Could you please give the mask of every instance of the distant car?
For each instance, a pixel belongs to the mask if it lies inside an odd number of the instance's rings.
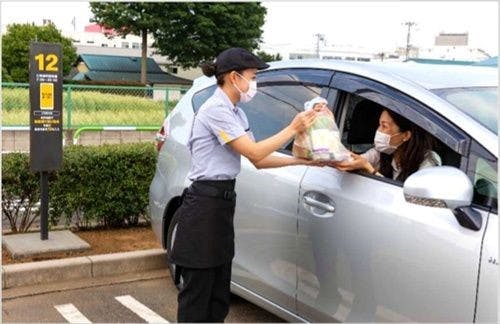
[[[497,322],[498,252],[497,171],[498,154],[497,103],[498,76],[496,69],[464,66],[438,66],[403,63],[348,62],[335,60],[295,60],[271,63],[271,68],[258,73],[258,95],[249,103],[240,105],[247,115],[256,141],[262,140],[284,128],[302,108],[304,102],[318,95],[325,97],[332,108],[345,146],[356,153],[371,149],[380,111],[373,108],[376,103],[406,117],[434,136],[439,142],[438,151],[444,166],[423,169],[410,176],[404,183],[359,172],[342,172],[330,167],[313,167],[299,166],[258,170],[246,159],[242,157],[242,170],[236,180],[237,204],[234,222],[236,237],[236,254],[233,262],[232,291],[288,321],[336,321]],[[160,151],[155,175],[150,188],[150,210],[153,231],[168,252],[175,241],[176,222],[171,219],[179,205],[180,193],[191,183],[186,177],[190,164],[190,154],[186,145],[195,113],[216,88],[214,78],[200,77],[167,118],[168,136]],[[276,155],[291,156],[291,140]]]

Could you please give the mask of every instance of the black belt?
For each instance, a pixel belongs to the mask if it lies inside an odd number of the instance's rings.
[[[219,198],[232,201],[236,200],[236,193],[234,190],[235,184],[235,180],[198,180],[193,182],[187,190],[188,193],[195,195],[210,197]]]

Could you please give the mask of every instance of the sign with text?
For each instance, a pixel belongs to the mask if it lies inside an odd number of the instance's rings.
[[[59,169],[62,163],[62,80],[62,50],[60,44],[31,42],[30,47],[30,61],[29,65],[30,85],[30,164],[31,170],[36,172],[51,171]]]

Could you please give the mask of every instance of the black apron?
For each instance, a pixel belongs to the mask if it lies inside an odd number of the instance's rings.
[[[234,233],[233,220],[235,208],[236,196],[234,190],[235,180],[225,180],[217,181],[202,180],[193,182],[184,192],[181,205],[174,215],[173,221],[177,221],[177,229],[170,256],[169,261],[175,265],[191,268],[210,268],[219,266],[232,260],[234,256]]]

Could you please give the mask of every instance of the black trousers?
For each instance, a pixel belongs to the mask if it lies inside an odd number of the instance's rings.
[[[223,322],[229,311],[230,301],[230,284],[232,263],[230,262],[221,266],[210,268],[201,269],[180,267],[181,274],[183,282],[183,286],[178,295],[178,305],[177,322]]]

